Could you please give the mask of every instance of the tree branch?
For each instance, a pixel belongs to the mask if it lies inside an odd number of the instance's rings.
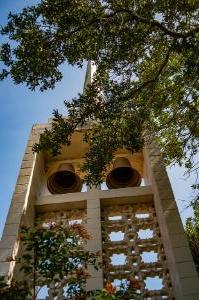
[[[144,82],[137,88],[131,91],[128,94],[124,95],[123,99],[125,100],[126,99],[131,98],[133,97],[147,86],[157,81],[158,78],[162,72],[164,68],[167,64],[171,52],[173,47],[173,43],[170,48],[168,50],[165,56],[165,58],[161,65],[160,65],[159,69],[153,78],[150,79]]]
[[[186,38],[195,34],[195,33],[199,33],[199,27],[196,27],[189,31],[185,32],[179,32],[173,31],[166,27],[161,23],[156,20],[151,20],[143,17],[127,9],[122,9],[115,11],[112,15],[110,14],[109,16],[113,16],[118,13],[126,13],[130,15],[132,19],[142,23],[147,24],[152,26],[157,27],[163,31],[164,33],[173,37],[180,38]]]

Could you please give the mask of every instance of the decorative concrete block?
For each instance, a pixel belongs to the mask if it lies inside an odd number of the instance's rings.
[[[10,208],[10,209],[16,213],[22,213],[23,212],[24,202],[24,201],[19,202],[17,201],[16,203],[14,200]]]
[[[13,254],[13,250],[10,248],[6,248],[8,249],[1,249],[0,254],[0,262],[6,262],[10,261]]]
[[[18,235],[18,231],[19,227],[17,226],[15,225],[17,224],[5,224],[4,230],[3,233],[4,236],[16,236]]]
[[[97,208],[95,209],[100,208],[100,200],[97,198],[92,199],[94,198],[88,198],[87,201],[87,209],[92,209]]]
[[[21,168],[20,175],[21,176],[30,176],[32,172],[32,168],[23,168],[22,170]]]
[[[88,269],[88,271],[90,275],[91,276],[95,278],[97,277],[101,277],[102,275],[102,269],[99,268],[99,270],[97,270],[92,266],[89,265],[87,271]]]
[[[16,236],[7,236],[3,238],[0,242],[0,249],[4,249],[13,248],[16,240]]]
[[[199,299],[198,294],[197,292],[197,294],[193,294],[189,295],[183,297],[183,300],[198,300]]]
[[[165,210],[163,214],[165,218],[166,222],[176,222],[180,224],[182,226],[181,218],[180,217],[179,213],[177,209],[168,209],[170,210]]]
[[[180,247],[188,247],[188,244],[185,233],[183,232],[184,233],[173,234],[171,231],[170,233],[170,238],[171,246],[175,248]]]
[[[177,205],[174,199],[175,198],[170,197],[172,198],[165,198],[161,197],[161,203],[160,201],[159,205],[163,211],[164,212],[170,210],[177,210]],[[158,192],[158,195],[161,195],[161,192]],[[159,196],[158,197],[159,199]]]
[[[189,247],[176,247],[178,248],[173,248],[173,252],[175,257],[175,259],[177,263],[180,262],[190,262],[192,261],[192,257]]]
[[[189,261],[187,262],[183,262],[177,263],[177,267],[179,274],[180,278],[195,277],[197,276],[196,269],[192,262],[193,261]]]
[[[34,154],[32,153],[30,154],[25,154],[23,158],[23,161],[33,161],[34,157]]]
[[[89,233],[90,233],[94,240],[100,240],[101,238],[101,229],[97,228],[91,228],[86,226],[87,229]]]
[[[0,276],[7,276],[7,275],[9,271],[10,263],[8,262],[0,262]]]
[[[87,227],[92,229],[99,228],[100,228],[101,231],[101,220],[98,216],[98,218],[88,218],[87,221]]]
[[[31,147],[31,150],[35,143],[38,143],[39,139],[39,135],[36,135],[34,136],[28,140],[28,147]]]
[[[103,287],[103,281],[102,276],[98,277],[92,277],[87,279],[86,288],[87,291],[91,291],[99,289],[102,289]]]
[[[24,193],[27,189],[27,185],[29,184],[17,184],[15,189],[15,193]]]
[[[172,220],[172,218],[168,218],[168,220],[166,217],[166,222],[168,229],[169,232],[173,234],[171,235],[178,234],[183,234],[184,232],[183,225],[181,224],[181,220],[175,221],[176,220]]]
[[[31,161],[23,161],[21,165],[21,169],[27,168],[31,168],[32,169],[33,162]]]
[[[32,149],[32,146],[29,146],[29,143],[28,146],[27,146],[25,151],[25,155],[28,154],[32,154],[34,157],[34,153]]]
[[[26,194],[25,192],[21,193],[17,193],[15,194],[14,192],[11,204],[11,206],[15,203],[22,203],[20,202],[24,203],[24,201]]]
[[[6,220],[6,224],[20,224],[22,214],[21,212],[17,212],[13,210],[10,210],[8,216]]]
[[[87,208],[87,219],[97,219],[95,218],[100,219],[101,211],[100,213],[100,208]]]
[[[30,176],[21,176],[19,175],[17,182],[17,184],[28,184],[30,179]]]
[[[196,293],[199,297],[199,287],[198,280],[199,282],[198,276],[194,277],[186,278],[182,278],[181,281],[183,294],[184,296],[188,296],[188,294],[191,298],[192,294],[194,297]],[[199,298],[198,296],[198,300]]]
[[[86,247],[89,251],[94,252],[101,251],[102,247],[102,243],[101,239],[98,239],[94,238],[92,239],[87,241],[87,243]]]

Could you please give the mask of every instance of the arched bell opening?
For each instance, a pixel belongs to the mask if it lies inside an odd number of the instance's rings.
[[[73,165],[70,163],[65,163],[61,165],[60,165],[57,171],[52,174],[48,177],[47,184],[47,186],[49,190],[52,194],[63,194],[67,193],[80,192],[82,188],[82,181],[78,175],[75,172]]]
[[[140,186],[141,182],[141,177],[138,171],[132,167],[128,159],[123,157],[119,157],[121,158],[116,158],[116,159],[113,164],[113,168],[107,176],[106,181],[106,183],[109,189],[114,189],[118,188],[131,187]]]

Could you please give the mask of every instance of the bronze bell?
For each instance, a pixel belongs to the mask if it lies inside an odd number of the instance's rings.
[[[47,184],[49,191],[53,194],[62,194],[76,192],[80,192],[82,188],[82,182],[80,178],[75,172],[73,165],[70,163],[65,163],[60,165],[57,171],[48,177]]]
[[[113,168],[109,174],[108,174],[106,179],[106,183],[109,189],[121,188],[128,187],[132,187],[139,186],[141,183],[141,177],[138,171],[131,167],[131,165],[128,159],[123,157],[119,157],[121,158],[116,158],[116,159],[113,164]]]

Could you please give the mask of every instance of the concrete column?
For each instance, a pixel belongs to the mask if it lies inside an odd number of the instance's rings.
[[[33,226],[34,222],[34,202],[39,189],[38,180],[41,181],[38,172],[38,170],[42,164],[41,163],[41,155],[37,155],[32,152],[32,147],[35,143],[39,141],[40,134],[43,130],[42,126],[37,126],[33,128],[28,141],[16,184],[4,229],[1,241],[0,242],[0,275],[5,276],[12,277],[15,269],[15,257],[19,255],[20,249],[19,241],[18,237],[20,230],[20,226],[22,223],[27,226]]]
[[[87,207],[87,228],[88,232],[92,235],[92,239],[87,243],[87,249],[90,251],[95,252],[100,251],[98,252],[102,253],[102,246],[101,225],[101,212],[99,194],[99,190],[97,189],[91,189],[89,193],[88,192]],[[91,276],[87,281],[86,289],[89,291],[90,290],[95,290],[103,288],[103,276],[102,269],[96,270],[91,266],[90,265],[88,270]]]
[[[164,164],[156,144],[152,143],[144,152],[145,165],[147,167],[146,173],[148,177],[148,180],[151,184],[154,196],[154,202],[161,233],[161,238],[164,245],[170,275],[174,292],[175,299],[182,300],[194,300],[199,299],[199,281],[190,250],[183,227],[178,210]]]

